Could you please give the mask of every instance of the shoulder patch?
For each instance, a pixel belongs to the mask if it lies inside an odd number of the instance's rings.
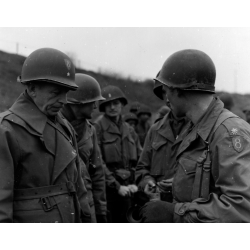
[[[241,152],[243,149],[245,145],[244,146],[245,140],[241,137],[243,136],[233,136],[232,139],[233,146],[234,148],[237,152]]]

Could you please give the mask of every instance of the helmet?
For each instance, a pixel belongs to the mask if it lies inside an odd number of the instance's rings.
[[[215,93],[215,87],[214,87],[216,75],[216,71],[214,63],[208,55],[201,51],[197,50],[188,49],[179,51],[171,55],[164,63],[161,70],[159,75],[154,79],[162,84],[172,87],[181,89],[186,90],[191,90]]]
[[[70,91],[67,96],[68,102],[68,103],[73,104],[81,104],[88,103],[96,101],[104,100],[106,99],[102,97],[101,93],[101,89],[98,82],[92,77],[88,75],[84,74],[77,73],[76,75],[75,73],[75,81],[79,88],[75,91]]]
[[[99,109],[100,112],[104,112],[105,111],[104,108],[105,104],[108,102],[118,99],[125,105],[127,104],[127,100],[124,94],[121,90],[121,89],[117,87],[112,85],[107,85],[109,86],[104,87],[101,92],[103,97],[107,100],[101,101],[100,100]]]
[[[140,106],[140,103],[136,101],[132,103],[130,107],[130,112],[135,113],[139,110]]]
[[[151,112],[149,108],[145,106],[141,106],[137,113],[138,118],[141,114],[149,114],[147,115],[151,116]]]
[[[164,99],[162,94],[163,94],[162,90],[163,84],[160,82],[156,80],[154,82],[154,86],[153,91],[155,95],[159,98],[163,100]],[[156,76],[156,78],[159,76],[160,72],[160,70]]]
[[[137,122],[138,124],[138,119],[136,115],[134,113],[130,113],[130,112],[124,115],[124,121],[133,120]]]
[[[75,90],[79,87],[75,83],[75,68],[70,58],[65,54],[58,50],[50,48],[43,48],[34,51],[27,57],[23,65],[22,69],[21,76],[18,77],[18,82],[25,83],[33,81],[42,81],[51,82],[68,88],[71,90]]]

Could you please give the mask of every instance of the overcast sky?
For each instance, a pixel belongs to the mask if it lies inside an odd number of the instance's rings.
[[[208,54],[213,60],[217,70],[216,85],[216,90],[221,91],[235,92],[244,94],[250,92],[250,28],[215,28],[186,28],[172,28],[168,27],[154,28],[137,28],[133,27],[127,28],[104,28],[86,27],[82,28],[78,27],[72,28],[6,28],[0,27],[0,50],[21,54],[26,56],[36,49],[44,47],[50,47],[58,49],[66,53],[74,59],[77,67],[105,72],[112,72],[142,80],[155,77],[155,76],[168,56],[179,50],[186,49],[196,49],[201,50]]]

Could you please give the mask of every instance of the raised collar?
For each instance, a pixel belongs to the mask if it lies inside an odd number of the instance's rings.
[[[46,115],[40,111],[36,105],[34,104],[32,100],[25,91],[18,98],[9,110],[12,112],[23,120],[33,129],[41,135],[43,132],[48,119]]]
[[[212,130],[214,125],[220,114],[223,110],[224,105],[221,100],[217,97],[214,97],[214,98],[209,106],[207,110],[195,127],[197,128],[197,133],[205,142],[208,138],[208,137]]]

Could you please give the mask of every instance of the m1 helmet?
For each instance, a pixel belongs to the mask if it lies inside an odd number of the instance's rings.
[[[123,118],[125,122],[126,121],[127,123],[127,121],[132,120],[133,120],[137,123],[138,123],[138,119],[136,115],[136,114],[129,112],[130,113],[126,113]]]
[[[164,63],[160,71],[160,74],[153,80],[155,80],[169,87],[178,88],[184,90],[199,91],[206,92],[215,93],[215,87],[216,71],[215,66],[213,62],[209,56],[205,53],[198,50],[188,49],[179,51],[171,55]]]
[[[124,106],[128,103],[126,98],[124,94],[119,87],[111,85],[107,85],[109,86],[104,87],[101,92],[102,96],[106,99],[102,101],[100,101],[99,106],[99,111],[101,112],[105,112],[105,108],[104,108],[107,103],[114,100],[120,100],[123,104]]]
[[[75,73],[75,82],[78,86],[78,87],[77,91],[70,91],[67,95],[67,99],[69,104],[83,104],[102,100],[106,100],[105,99],[101,94],[101,89],[99,84],[96,79],[86,74],[77,73],[76,75]]]
[[[143,114],[148,114],[149,116],[150,117],[151,117],[151,113],[150,109],[146,106],[142,105],[144,106],[141,106],[137,113],[137,115],[138,117]]]
[[[60,51],[52,48],[43,48],[36,50],[29,55],[24,62],[22,69],[21,76],[18,77],[18,81],[25,84],[31,82],[35,81],[44,82],[49,82],[63,86],[68,88],[71,90],[75,90],[79,87],[75,83],[75,68],[71,60],[67,55]]]

